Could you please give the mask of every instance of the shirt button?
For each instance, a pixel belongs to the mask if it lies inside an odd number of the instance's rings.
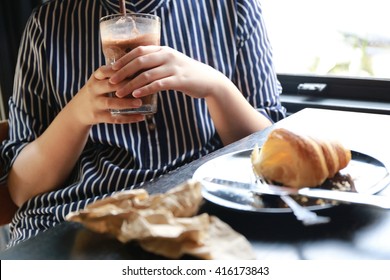
[[[154,123],[149,123],[148,126],[149,130],[155,130],[156,126]]]

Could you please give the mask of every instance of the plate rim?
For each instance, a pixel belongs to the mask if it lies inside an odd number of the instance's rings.
[[[267,213],[274,214],[291,214],[294,212],[289,208],[279,208],[281,207],[269,208],[256,207],[249,205],[244,205],[223,199],[223,198],[213,195],[207,191],[206,187],[202,183],[202,194],[203,198],[210,202],[219,206],[233,210],[240,211],[256,213],[267,214]],[[193,174],[192,179],[201,181],[202,178],[196,176],[199,171],[206,165],[217,160],[221,160],[225,157],[231,157],[237,154],[244,153],[250,153],[254,148],[249,148],[236,151],[230,152],[209,160],[204,163],[195,170]],[[323,205],[318,205],[304,206],[307,210],[318,212],[339,206],[343,203],[331,204],[333,203],[328,203]],[[374,157],[365,153],[360,152],[355,150],[351,150],[352,155],[351,159],[353,159],[353,155],[358,155],[367,157],[374,160],[382,166],[388,172],[383,178],[390,175],[389,169],[385,163]],[[375,194],[379,192],[386,187],[382,187],[371,193],[371,194]],[[237,205],[235,206],[228,206],[218,202],[218,200],[225,201],[225,204],[232,205]],[[372,186],[374,186],[379,183],[381,179]]]

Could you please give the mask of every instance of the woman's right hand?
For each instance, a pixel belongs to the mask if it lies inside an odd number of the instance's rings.
[[[108,93],[113,92],[128,82],[127,80],[115,85],[109,82],[109,78],[116,72],[109,66],[102,66],[93,73],[87,82],[70,102],[67,106],[71,108],[71,111],[82,124],[87,125],[92,125],[100,123],[111,123],[115,124],[124,123],[132,123],[141,121],[146,118],[140,114],[119,114],[115,115],[111,114],[110,109],[119,109],[136,108],[142,105],[141,99],[129,98],[110,97]]]

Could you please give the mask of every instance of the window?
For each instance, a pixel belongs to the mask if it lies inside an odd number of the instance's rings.
[[[288,106],[297,106],[294,111],[302,106],[327,107],[383,113],[390,113],[390,106],[386,104],[390,99],[390,34],[387,29],[390,24],[390,18],[387,14],[389,5],[387,1],[379,0],[362,1],[354,0],[261,0],[270,40],[274,50],[275,66],[284,89],[283,99]]]

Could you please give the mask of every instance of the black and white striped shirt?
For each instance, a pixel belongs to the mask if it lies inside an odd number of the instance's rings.
[[[222,146],[203,99],[194,99],[179,92],[159,93],[158,110],[155,116],[142,123],[122,125],[100,124],[92,127],[88,143],[71,175],[61,188],[32,198],[21,207],[14,218],[11,227],[11,246],[63,221],[68,212],[83,208],[87,204],[122,189],[128,189],[141,184],[213,151]],[[57,115],[86,82],[95,69],[104,64],[99,35],[99,17],[119,12],[118,0],[64,0],[50,1],[34,11],[28,22],[22,39],[15,79],[14,93],[9,102],[10,116],[10,139],[2,144],[0,152],[5,169],[2,180],[6,180],[7,172],[23,146],[40,136]],[[272,63],[272,55],[258,0],[134,0],[125,2],[129,11],[151,13],[159,16],[162,21],[161,45],[167,45],[195,59],[208,64],[222,72],[234,82],[249,102],[264,114],[276,121],[285,116],[285,109],[280,105],[279,95],[281,91]]]

